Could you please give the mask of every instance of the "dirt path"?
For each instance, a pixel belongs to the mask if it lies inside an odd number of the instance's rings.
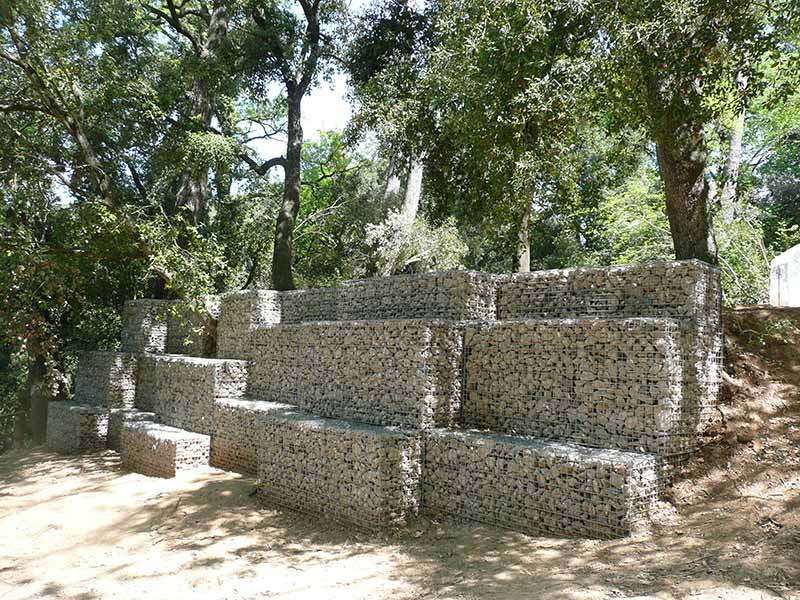
[[[423,522],[385,536],[361,533],[259,503],[250,496],[254,480],[210,469],[187,477],[163,480],[122,472],[113,453],[69,458],[38,451],[16,452],[0,456],[0,599],[50,598],[155,600],[289,598],[506,599],[670,598],[712,599],[800,598],[800,312],[758,314],[744,311],[728,317],[729,336],[724,421],[712,432],[703,454],[692,461],[684,479],[669,491],[662,516],[647,531],[625,540],[605,541],[553,539],[527,536],[482,525]]]

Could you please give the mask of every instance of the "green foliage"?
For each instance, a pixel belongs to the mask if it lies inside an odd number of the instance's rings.
[[[401,213],[391,210],[383,223],[367,226],[366,243],[373,248],[374,260],[379,272],[391,274],[452,270],[462,268],[468,249],[466,244],[461,238],[453,218],[436,227],[421,218],[416,218],[410,225]]]

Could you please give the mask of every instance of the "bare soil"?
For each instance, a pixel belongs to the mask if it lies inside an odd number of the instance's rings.
[[[707,598],[800,598],[800,310],[740,309],[726,314],[725,386],[719,421],[708,433],[706,447],[686,467],[681,479],[668,490],[657,518],[629,539],[606,541],[534,537],[478,524],[420,521],[404,529],[380,535],[361,532],[257,502],[251,495],[254,480],[212,468],[168,481],[121,471],[115,453],[67,458],[38,450],[16,451],[0,456],[0,598],[7,600],[42,598],[187,599],[326,598],[470,599]]]

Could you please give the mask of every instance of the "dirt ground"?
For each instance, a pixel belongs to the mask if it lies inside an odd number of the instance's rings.
[[[630,539],[606,541],[533,537],[478,524],[439,523],[422,520],[402,530],[383,535],[363,533],[261,503],[252,497],[253,479],[211,469],[166,481],[121,471],[115,453],[69,458],[40,451],[17,451],[0,456],[0,600],[17,600],[38,598],[203,599],[307,598],[490,599],[685,598],[697,599],[800,598],[800,311],[747,309],[727,314],[726,380],[719,423],[709,431],[703,453],[691,461],[680,481],[668,490],[658,518]]]

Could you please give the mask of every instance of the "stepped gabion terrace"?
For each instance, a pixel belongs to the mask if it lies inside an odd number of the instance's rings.
[[[258,476],[257,492],[270,502],[366,528],[392,527],[422,514],[480,521],[525,532],[596,537],[622,537],[648,513],[674,466],[697,449],[715,408],[721,379],[721,294],[719,270],[696,260],[642,265],[568,269],[501,276],[462,271],[347,281],[336,287],[283,292],[250,290],[204,299],[190,310],[176,301],[138,300],[125,304],[121,352],[87,352],[79,359],[73,403],[50,403],[48,446],[61,452],[120,451],[125,468],[164,478],[208,465]]]

